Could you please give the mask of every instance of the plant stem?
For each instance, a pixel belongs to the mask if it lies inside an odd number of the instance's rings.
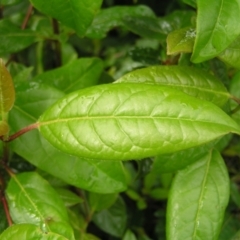
[[[60,42],[57,40],[53,40],[55,53],[56,53],[56,67],[60,67],[62,64],[61,48]],[[56,19],[52,19],[52,22],[53,32],[55,35],[59,35],[60,34],[58,21]]]
[[[236,97],[231,95],[230,98],[234,100],[234,101],[240,105],[240,99]]]
[[[10,227],[13,223],[10,215],[8,206],[5,196],[3,189],[4,189],[4,182],[1,176],[0,177],[0,195],[1,201],[3,205],[3,207],[8,223],[8,224]]]
[[[33,6],[30,4],[27,11],[26,15],[22,24],[21,29],[25,29],[29,20],[33,10]]]
[[[35,124],[32,124],[20,130],[12,135],[7,138],[9,139],[4,140],[6,139],[1,138],[1,140],[5,142],[9,142],[14,140],[24,134],[27,133],[27,132],[37,128],[40,125],[37,123],[33,123]]]

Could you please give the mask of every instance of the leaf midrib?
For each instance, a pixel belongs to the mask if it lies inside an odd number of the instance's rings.
[[[108,120],[113,119],[117,120],[126,119],[136,119],[134,120],[143,119],[153,119],[151,120],[160,119],[171,120],[180,121],[184,121],[200,123],[208,123],[216,125],[225,126],[229,128],[229,125],[220,123],[213,122],[205,120],[199,120],[187,118],[179,118],[169,117],[157,116],[159,117],[151,116],[89,116],[84,116],[86,117],[81,117],[65,118],[57,119],[46,121],[41,121],[41,118],[39,122],[38,121],[39,126],[38,124],[39,127],[47,125],[49,125],[57,123],[62,123],[72,121],[91,120],[105,119]],[[234,127],[234,129],[231,126],[232,130],[237,130],[236,131],[236,133],[240,134],[240,130]]]

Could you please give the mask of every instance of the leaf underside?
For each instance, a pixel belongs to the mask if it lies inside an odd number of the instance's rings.
[[[167,87],[144,84],[122,83],[123,84],[103,85],[81,90],[71,94],[59,101],[47,110],[39,119],[39,129],[43,136],[56,147],[68,153],[79,156],[96,159],[117,160],[123,160],[136,159],[161,154],[178,151],[203,144],[230,132],[239,132],[239,127],[229,116],[216,106],[206,101],[199,100],[181,92]]]

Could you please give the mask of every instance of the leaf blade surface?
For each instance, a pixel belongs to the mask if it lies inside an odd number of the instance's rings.
[[[39,129],[42,135],[56,147],[64,151],[77,156],[86,157],[95,159],[118,160],[124,160],[135,159],[177,151],[200,145],[215,139],[232,131],[239,134],[239,126],[226,114],[220,109],[209,102],[196,99],[188,95],[167,87],[145,84],[124,83],[120,84],[106,85],[97,86],[79,91],[68,95],[66,98],[59,101],[45,112],[38,121]]]

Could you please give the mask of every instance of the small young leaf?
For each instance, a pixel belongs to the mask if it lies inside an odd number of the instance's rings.
[[[0,136],[4,136],[5,135],[9,132],[9,128],[8,123],[4,121],[0,121]]]
[[[192,52],[193,47],[196,33],[195,34],[195,30],[192,28],[187,27],[187,28],[180,29],[172,32],[168,35],[167,40],[167,54],[170,55],[174,54]]]
[[[4,118],[4,114],[10,111],[14,103],[15,99],[15,92],[13,83],[12,78],[10,74],[6,68],[4,64],[2,59],[0,59],[0,116],[1,114],[3,119]]]
[[[95,15],[99,9],[102,3],[102,0],[83,0],[79,1],[71,0],[66,1],[64,0],[48,0],[47,4],[41,0],[31,0],[33,6],[40,10],[42,12],[57,19],[67,26],[75,30],[79,36],[83,37],[89,26],[90,26]]]
[[[192,61],[195,63],[203,62],[216,56],[229,46],[237,37],[240,33],[240,28],[236,27],[239,23],[240,9],[240,4],[238,0],[208,0],[206,3],[206,0],[198,0],[197,3],[198,10],[197,19],[196,40],[195,43],[192,57]]]
[[[10,227],[5,230],[0,236],[0,240],[16,240],[17,237],[17,239],[26,240],[66,240],[68,239],[64,236],[59,234],[60,233],[48,232],[42,231],[38,226],[30,224],[25,224],[17,224]]]
[[[230,95],[223,84],[214,76],[204,71],[197,68],[185,66],[154,66],[152,67],[144,68],[136,70],[125,75],[116,81],[115,83],[121,83],[125,82],[134,83],[140,83],[155,84],[164,86],[168,86],[182,91],[192,96],[205,100],[209,101],[221,107],[224,106],[227,101],[230,97]]]
[[[55,232],[61,234],[69,239],[73,239],[73,232],[68,222],[69,221],[66,209],[62,201],[58,195],[50,185],[42,178],[36,173],[31,172],[10,176],[12,177],[7,187],[6,191],[6,195],[10,212],[12,218],[15,223],[29,223],[34,224],[42,228],[43,231],[50,232]]]
[[[39,129],[43,136],[56,147],[67,153],[82,157],[97,159],[116,160],[124,160],[137,159],[161,154],[170,153],[200,145],[211,141],[230,132],[240,133],[239,126],[224,112],[213,104],[209,102],[197,99],[174,89],[168,87],[148,84],[122,83],[96,86],[78,91],[70,94],[56,103],[45,112],[38,121]]]
[[[167,213],[167,233],[168,239],[194,239],[217,240],[223,220],[225,209],[228,203],[229,197],[229,178],[225,163],[218,151],[212,150],[196,162],[185,169],[177,173],[173,182],[170,192]]]

